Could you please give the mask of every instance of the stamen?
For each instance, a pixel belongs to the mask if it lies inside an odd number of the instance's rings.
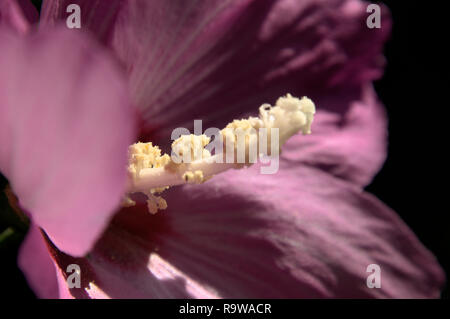
[[[170,186],[188,183],[202,183],[220,173],[232,168],[236,169],[256,162],[256,158],[265,152],[269,155],[273,156],[277,155],[282,145],[293,135],[300,131],[304,134],[310,134],[316,105],[306,97],[299,99],[288,94],[284,97],[280,97],[273,108],[270,104],[263,104],[259,109],[259,117],[251,117],[247,119],[235,120],[228,125],[218,134],[223,143],[223,152],[219,152],[213,155],[205,147],[209,146],[211,139],[205,135],[183,135],[172,143],[172,159],[168,154],[161,155],[161,150],[150,143],[136,143],[129,147],[129,171],[128,194],[140,192],[146,195],[149,212],[154,214],[159,209],[165,209],[167,204],[163,197],[153,195],[162,192]],[[131,205],[135,204],[127,195],[124,200],[124,205]],[[268,141],[266,149],[261,149],[261,144]],[[257,134],[262,130],[266,131],[266,135]],[[228,153],[232,154],[231,161]]]
[[[153,146],[152,143],[143,143],[139,142],[129,146],[129,162],[128,171],[129,175],[132,180],[139,180],[142,169],[165,167],[171,160],[167,154],[161,155],[161,151],[157,146]],[[155,214],[160,209],[167,209],[167,202],[162,198],[153,194],[162,192],[169,187],[167,186],[161,186],[163,187],[147,188],[147,190],[142,189],[139,191],[148,197],[147,203],[149,212]],[[127,195],[122,199],[122,206],[127,207],[133,206],[137,203]],[[135,193],[138,191],[132,191],[131,193]]]
[[[190,162],[204,158],[208,157],[212,154],[203,147],[210,143],[210,138],[205,135],[183,135],[172,143],[172,150],[177,157],[185,162]]]

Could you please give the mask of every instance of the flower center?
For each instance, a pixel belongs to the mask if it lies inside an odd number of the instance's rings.
[[[240,168],[255,163],[257,159],[266,156],[277,157],[281,147],[290,137],[300,131],[304,134],[310,134],[315,110],[315,104],[306,97],[299,99],[288,94],[278,99],[275,106],[264,104],[259,108],[259,117],[251,117],[247,119],[235,120],[227,125],[224,129],[213,132],[214,140],[205,135],[182,135],[172,143],[172,155],[162,154],[160,148],[149,143],[143,143],[139,142],[129,147],[129,160],[128,169],[129,177],[126,196],[123,202],[124,207],[136,204],[128,195],[134,193],[144,193],[148,198],[147,203],[149,212],[154,214],[159,210],[167,208],[167,203],[161,196],[157,196],[170,186],[179,185],[187,183],[203,183],[215,175],[232,168]]]

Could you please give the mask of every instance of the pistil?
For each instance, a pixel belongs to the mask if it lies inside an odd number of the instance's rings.
[[[150,143],[137,143],[129,146],[129,167],[128,194],[135,193],[142,193],[148,196],[147,204],[150,213],[155,213],[159,210],[167,207],[166,201],[156,194],[162,192],[170,186],[192,183],[203,183],[215,175],[231,169],[238,169],[255,163],[257,158],[264,156],[278,156],[281,146],[293,135],[300,131],[304,134],[310,134],[316,105],[306,97],[299,99],[288,94],[278,99],[275,106],[264,104],[259,108],[259,117],[251,117],[247,119],[235,120],[227,125],[224,129],[217,133],[213,142],[207,135],[182,135],[172,143],[172,155],[162,154],[160,149]],[[127,196],[124,200],[124,206],[134,205],[134,201]],[[214,155],[209,151],[214,149]]]

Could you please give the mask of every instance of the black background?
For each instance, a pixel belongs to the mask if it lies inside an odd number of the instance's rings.
[[[438,137],[445,134],[443,127],[437,124],[442,121],[440,109],[444,106],[434,93],[444,85],[448,87],[448,77],[441,68],[429,66],[429,51],[434,49],[433,29],[440,29],[434,25],[440,21],[436,16],[440,7],[429,2],[383,1],[390,9],[394,20],[393,33],[384,51],[388,62],[384,77],[375,83],[376,90],[387,109],[389,120],[389,149],[388,158],[383,168],[371,184],[366,189],[378,197],[397,212],[412,229],[420,239],[437,257],[446,273],[450,273],[449,247],[450,239],[449,231],[450,224],[445,222],[448,208],[441,204],[448,195],[441,183],[446,177],[443,169],[446,159],[443,155],[437,156],[437,151],[445,145],[440,143]],[[17,252],[22,238],[18,238],[1,251],[2,282],[9,298],[33,296],[16,264]],[[443,49],[439,49],[439,53],[433,54],[435,60],[439,60]],[[448,287],[443,291],[443,298],[449,298]],[[433,85],[431,90],[425,88],[427,82]]]
[[[445,21],[440,15],[445,10],[434,1],[392,1],[383,1],[390,8],[394,21],[392,37],[385,47],[385,54],[388,62],[384,77],[375,83],[376,89],[387,110],[389,119],[389,141],[388,158],[383,168],[371,184],[366,189],[395,210],[412,229],[426,247],[434,253],[447,274],[450,274],[450,240],[448,216],[448,207],[442,204],[447,196],[444,175],[447,155],[437,154],[445,145],[440,139],[445,136],[445,115],[442,111],[444,101],[441,97],[442,87],[448,91],[449,80],[442,63],[448,56],[442,47],[436,48],[436,43],[449,37],[439,33],[445,30],[441,24]],[[448,284],[443,293],[443,298],[449,299]]]

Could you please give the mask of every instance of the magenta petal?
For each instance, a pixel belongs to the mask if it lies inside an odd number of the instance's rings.
[[[77,33],[62,28],[21,38],[8,33],[0,32],[0,171],[8,178],[23,208],[31,214],[35,223],[45,230],[59,248],[73,255],[82,255],[86,253],[100,234],[119,203],[125,189],[127,154],[127,147],[134,139],[134,117],[131,109],[123,76],[111,59],[91,41]]]
[[[361,192],[358,187],[312,168],[283,166],[277,174],[268,176],[260,175],[256,167],[246,170],[227,172],[203,184],[170,189],[165,196],[169,205],[168,209],[155,215],[148,214],[144,207],[127,209],[116,216],[108,229],[87,258],[75,259],[58,252],[54,255],[61,270],[71,263],[79,263],[84,272],[83,289],[66,289],[70,295],[81,298],[97,297],[130,298],[172,297],[279,298],[346,297],[369,298],[434,298],[439,296],[444,279],[444,274],[435,259],[394,212],[370,195]],[[382,269],[381,289],[367,287],[367,266],[377,263]]]
[[[181,193],[167,198],[170,211],[164,216],[168,221],[168,234],[157,236],[158,253],[175,266],[183,270],[192,278],[203,281],[207,285],[215,288],[221,296],[230,297],[365,297],[410,298],[438,297],[444,280],[444,275],[436,260],[422,245],[395,213],[380,202],[351,184],[334,178],[318,170],[295,165],[291,167],[283,165],[277,174],[268,176],[260,175],[256,167],[248,170],[234,171],[219,176],[202,186],[189,186],[184,189],[192,200],[183,200]],[[366,286],[367,268],[371,264],[379,264],[382,270],[382,289],[370,289]]]
[[[387,148],[387,121],[384,108],[379,101],[371,85],[362,88],[346,89],[327,96],[317,97],[316,102],[319,107],[312,128],[313,134],[306,136],[296,135],[291,138],[282,149],[281,159],[287,162],[319,168],[335,176],[352,182],[361,186],[366,186],[380,169],[386,158]],[[346,109],[345,116],[341,116],[337,113],[320,109],[321,104],[331,109]]]
[[[202,119],[205,127],[215,126],[221,128],[231,120],[249,112],[255,112],[262,103],[273,102],[280,96],[289,92],[295,95],[322,96],[332,89],[358,86],[381,76],[383,61],[381,54],[382,46],[390,31],[390,18],[383,6],[382,29],[368,29],[365,24],[367,16],[366,3],[356,0],[321,1],[317,0],[246,1],[205,1],[199,2],[138,0],[124,3],[118,14],[111,46],[129,69],[134,101],[141,109],[147,132],[151,133],[151,140],[163,145],[174,127],[191,127],[194,119]],[[327,105],[320,105],[323,110]]]
[[[391,22],[387,8],[382,7],[382,29],[370,29],[366,27],[367,3],[359,0],[290,0],[270,1],[262,0],[228,1],[216,0],[195,2],[155,0],[123,1],[119,7],[115,3],[108,10],[96,5],[99,1],[77,1],[85,12],[90,12],[85,27],[99,36],[99,25],[108,25],[112,35],[107,42],[128,69],[134,102],[141,110],[145,134],[141,139],[152,141],[167,151],[172,130],[178,126],[192,128],[194,119],[202,119],[203,129],[210,127],[222,128],[226,123],[249,112],[254,115],[261,103],[274,103],[278,97],[289,92],[299,96],[308,95],[316,102],[318,113],[313,129],[314,135],[293,146],[286,158],[321,167],[332,174],[365,186],[378,170],[386,157],[386,122],[382,108],[371,93],[361,92],[361,88],[380,76],[383,68],[382,47],[390,32]],[[53,12],[43,19],[48,23],[68,16],[63,10],[68,2],[46,1],[43,12]]]
[[[41,232],[35,225],[31,225],[27,236],[21,246],[18,260],[18,264],[20,268],[24,273],[30,286],[39,298],[58,298],[59,294],[58,289],[55,265],[49,254],[49,250]]]
[[[2,0],[0,3],[0,27],[6,27],[14,30],[18,32],[23,34],[27,32],[30,28],[30,24],[37,22],[38,18],[38,13],[34,6],[27,0]]]
[[[39,18],[39,13],[35,6],[32,4],[31,0],[17,0],[17,2],[21,8],[24,15],[30,24],[34,24],[38,22]]]

